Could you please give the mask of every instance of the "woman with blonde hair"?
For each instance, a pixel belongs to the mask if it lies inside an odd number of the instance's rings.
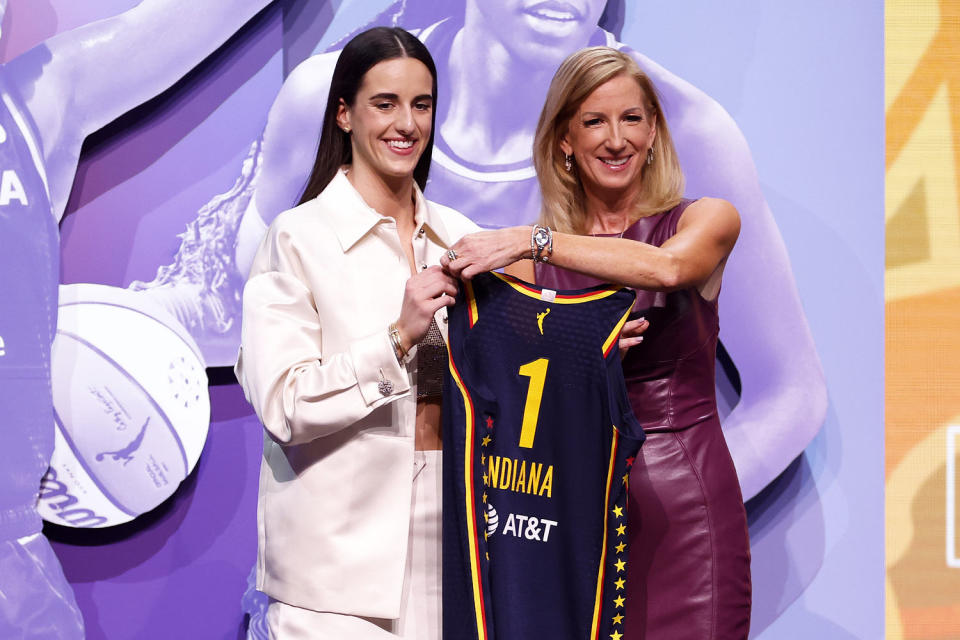
[[[750,555],[746,516],[736,472],[720,427],[713,376],[718,338],[718,298],[724,266],[740,232],[739,214],[730,203],[716,198],[683,199],[683,177],[654,85],[629,56],[608,47],[592,47],[568,56],[553,78],[537,129],[534,156],[543,202],[539,225],[480,232],[465,237],[453,247],[457,259],[441,261],[451,274],[467,279],[480,272],[503,267],[516,276],[554,289],[579,289],[601,282],[615,282],[638,290],[634,318],[625,327],[620,345],[630,402],[648,437],[630,473],[630,538],[624,630],[628,638],[714,639],[747,638],[751,603]]]

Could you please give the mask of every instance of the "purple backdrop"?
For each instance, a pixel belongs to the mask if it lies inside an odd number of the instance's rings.
[[[736,314],[721,319],[746,398],[764,385],[754,381],[770,371],[762,358],[739,344],[736,333],[781,335],[775,352],[782,367],[804,370],[814,340],[822,361],[830,403],[824,423],[817,393],[799,385],[789,408],[772,416],[767,433],[795,433],[786,442],[771,436],[770,451],[754,461],[746,453],[756,433],[748,419],[725,422],[748,496],[756,584],[752,637],[881,637],[883,610],[882,438],[882,8],[871,4],[838,9],[832,3],[758,8],[749,3],[696,3],[682,8],[610,2],[604,24],[637,51],[671,70],[657,72],[667,86],[667,112],[688,100],[708,109],[727,138],[690,130],[690,148],[706,140],[746,162],[740,171],[758,186],[756,193],[724,194],[741,207],[773,210],[772,241],[752,244],[747,213],[739,256],[751,247],[775,245],[781,234],[812,334],[801,313],[787,320],[772,318],[756,333]],[[87,137],[62,224],[62,282],[93,282],[125,287],[138,280],[157,290],[204,346],[211,362],[228,361],[232,344],[229,289],[216,289],[186,258],[163,279],[157,269],[183,256],[187,228],[198,234],[208,228],[193,221],[211,220],[236,232],[251,205],[265,222],[278,212],[276,202],[288,195],[256,191],[271,158],[258,142],[269,111],[290,71],[314,52],[322,52],[389,6],[386,2],[276,1],[172,87]],[[45,528],[72,584],[90,638],[243,637],[249,572],[255,557],[255,500],[262,430],[235,384],[211,387],[212,415],[207,445],[195,471],[162,507],[128,524],[99,532]],[[466,156],[471,144],[482,147],[498,140],[449,138],[443,147],[434,199],[456,201],[482,191],[511,202],[530,200],[526,163],[509,155],[509,144],[522,149],[523,138],[508,141],[496,162],[482,166]],[[134,0],[90,0],[81,6],[67,0],[11,0],[2,25],[0,56],[12,60],[41,40],[134,7]],[[678,145],[694,191],[717,195],[717,183],[728,184],[726,173]],[[214,300],[214,318],[193,319],[170,285],[183,283]],[[425,26],[449,12],[443,3],[409,2],[409,26]],[[740,286],[725,283],[725,310],[743,307],[735,288],[747,299],[754,277],[739,276]],[[240,247],[224,269],[244,263]],[[830,95],[828,110],[812,103]],[[530,75],[543,51],[531,54]],[[796,411],[801,428],[783,416]],[[736,396],[727,385],[729,405],[736,405]],[[705,90],[705,101],[686,82]],[[837,318],[870,318],[854,324]],[[509,126],[523,131],[522,117]]]

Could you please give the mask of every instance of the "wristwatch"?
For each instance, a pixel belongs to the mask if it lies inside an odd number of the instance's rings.
[[[539,225],[535,225],[532,232],[531,239],[531,254],[534,262],[548,262],[549,256],[552,252],[552,230],[548,227],[544,227]],[[546,250],[547,255],[543,254]]]

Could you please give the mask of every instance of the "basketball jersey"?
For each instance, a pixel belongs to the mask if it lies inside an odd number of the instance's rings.
[[[605,286],[577,291],[553,292],[498,273],[485,273],[464,284],[449,314],[449,365],[443,400],[444,481],[443,536],[443,637],[486,640],[618,638],[623,629],[627,548],[626,509],[629,468],[645,436],[628,403],[618,350],[619,334],[636,297],[632,291]]]
[[[18,538],[40,530],[40,519],[36,512],[36,503],[42,477],[48,466],[54,443],[54,425],[50,381],[50,353],[56,325],[59,270],[59,231],[49,200],[38,137],[27,111],[0,67],[0,409],[3,413],[4,426],[0,433],[0,538]]]

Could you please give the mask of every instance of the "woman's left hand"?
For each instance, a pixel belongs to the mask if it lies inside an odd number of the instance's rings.
[[[525,257],[529,257],[529,250],[531,227],[523,226],[476,232],[463,237],[449,249],[457,256],[452,261],[447,253],[441,257],[441,265],[448,274],[468,281],[477,274],[505,267]]]

